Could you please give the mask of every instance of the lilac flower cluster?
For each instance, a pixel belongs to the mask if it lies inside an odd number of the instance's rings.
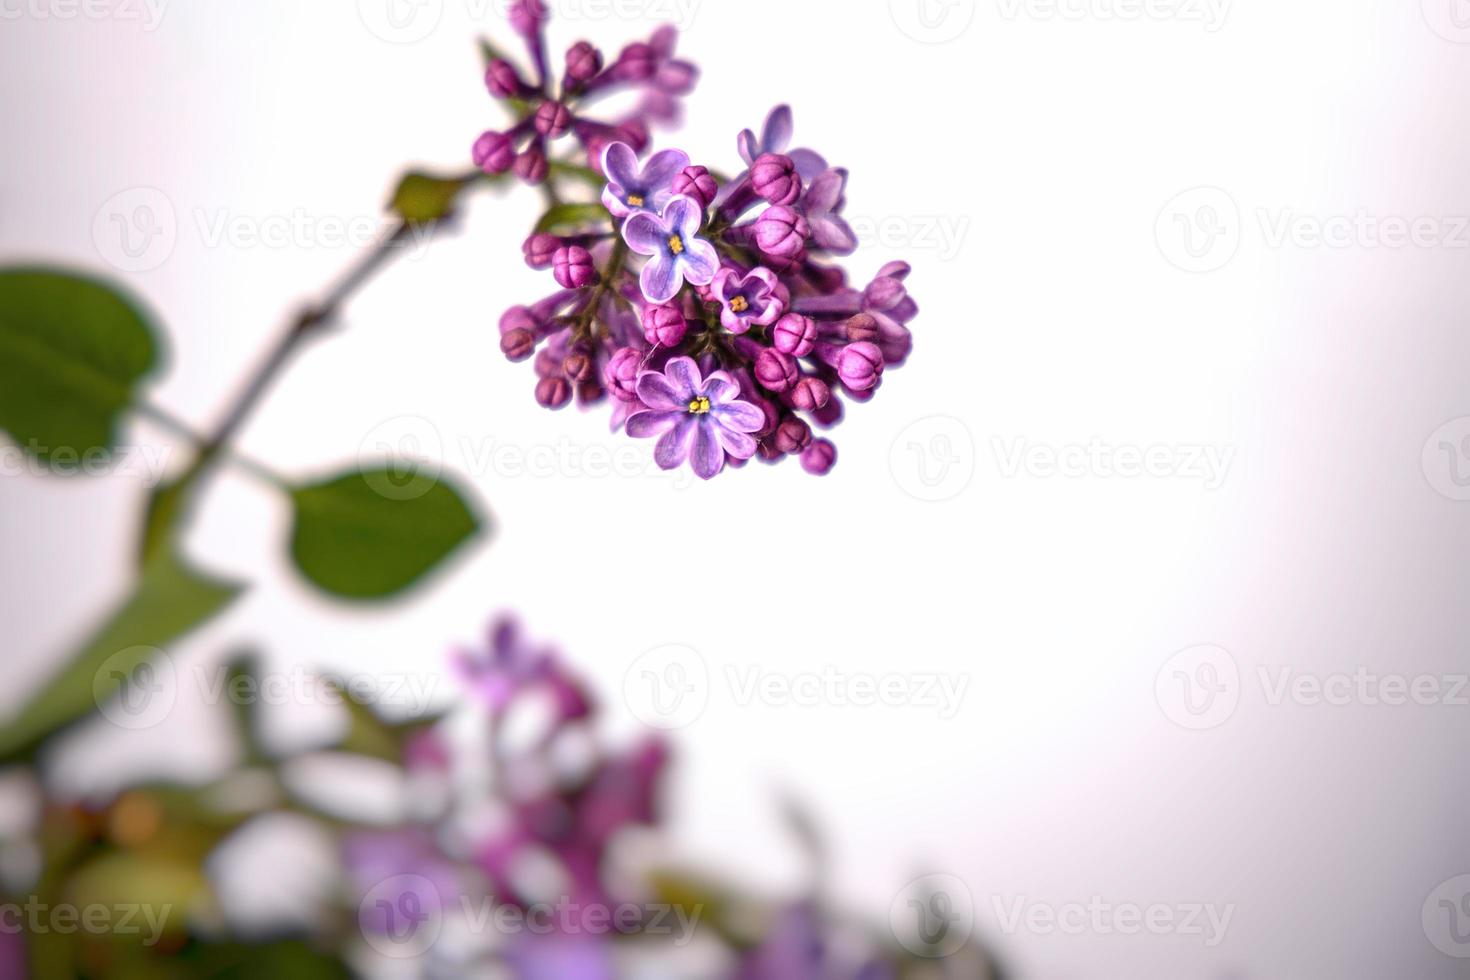
[[[648,156],[648,123],[677,116],[677,99],[692,87],[696,69],[673,58],[674,33],[664,29],[647,45],[632,45],[606,70],[597,51],[581,43],[569,51],[561,97],[548,96],[538,1],[517,4],[512,19],[527,38],[541,85],[527,86],[502,61],[491,67],[493,93],[524,105],[524,118],[510,134],[487,133],[476,147],[476,161],[492,173],[513,166],[530,179],[547,180],[548,167],[519,163],[526,153],[545,160],[549,141],[565,134],[577,138],[601,187],[600,206],[567,207],[557,195],[541,229],[523,244],[528,265],[551,272],[559,289],[535,304],[514,306],[500,319],[501,351],[512,361],[534,360],[537,401],[550,409],[613,402],[612,426],[636,438],[656,438],[655,459],[666,470],[688,463],[704,480],[753,459],[773,463],[794,455],[811,474],[824,475],[836,464],[836,446],[813,431],[833,429],[844,417],[844,401],[865,402],[879,389],[886,370],[903,364],[913,344],[908,325],[918,312],[905,284],[911,267],[893,262],[859,288],[833,260],[854,253],[858,241],[843,215],[847,174],[810,149],[792,148],[793,124],[789,107],[773,109],[760,135],[746,129],[736,141],[745,169],[730,179],[692,161],[684,151],[669,148]],[[613,86],[637,86],[644,93],[638,113],[612,126],[583,118],[584,98]],[[526,149],[513,149],[506,141],[530,140]],[[562,158],[552,170],[573,166]]]

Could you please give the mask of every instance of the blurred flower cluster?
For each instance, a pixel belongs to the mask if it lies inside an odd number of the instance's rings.
[[[613,401],[612,426],[638,438],[656,438],[655,459],[665,470],[687,464],[705,480],[754,458],[770,463],[795,456],[810,474],[825,475],[837,461],[835,445],[813,431],[835,427],[844,416],[844,401],[865,402],[879,389],[886,369],[903,364],[913,346],[908,325],[918,310],[906,287],[909,265],[892,262],[865,285],[855,286],[835,259],[854,253],[858,240],[843,214],[848,174],[811,149],[793,148],[792,110],[782,105],[771,112],[759,135],[747,129],[736,140],[744,168],[732,179],[694,161],[681,149],[665,149],[648,156],[651,124],[678,119],[680,98],[692,90],[698,71],[674,56],[675,32],[663,28],[649,42],[630,45],[610,62],[583,41],[568,50],[561,84],[554,86],[547,67],[544,6],[537,0],[513,4],[511,21],[526,42],[536,72],[529,82],[505,57],[495,57],[486,73],[490,93],[509,104],[518,121],[509,131],[486,131],[474,145],[474,162],[489,174],[514,173],[546,189],[552,206],[523,248],[529,266],[551,272],[559,288],[534,304],[513,306],[500,320],[502,352],[513,361],[534,360],[537,401],[550,409]],[[601,197],[597,203],[566,204],[560,196],[558,174],[577,171],[582,156]],[[603,97],[626,89],[641,93],[633,111],[614,122],[588,115]],[[568,157],[552,156],[552,144],[565,137],[578,146]]]

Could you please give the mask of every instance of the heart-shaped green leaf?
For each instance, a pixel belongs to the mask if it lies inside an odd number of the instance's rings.
[[[459,195],[468,181],[458,177],[447,178],[420,172],[413,172],[404,176],[395,190],[390,205],[391,210],[405,221],[414,224],[426,224],[444,219],[450,214]]]
[[[137,383],[154,368],[159,354],[150,319],[132,300],[100,281],[68,273],[41,269],[0,269],[0,424],[31,456],[56,462],[105,453],[113,446],[118,414],[131,403]]]
[[[352,472],[329,481],[291,490],[296,519],[290,548],[297,567],[312,583],[337,596],[352,599],[383,599],[409,588],[478,531],[481,525],[461,494],[439,475],[386,467]]]

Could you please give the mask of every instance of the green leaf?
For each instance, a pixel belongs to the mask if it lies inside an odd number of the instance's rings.
[[[41,460],[75,462],[64,457],[103,454],[113,447],[118,415],[131,403],[137,383],[155,368],[159,352],[150,319],[132,300],[100,281],[63,272],[39,269],[0,269],[0,429],[7,430],[24,449]]]
[[[238,585],[206,579],[168,551],[149,562],[132,596],[109,618],[86,645],[38,695],[29,700],[19,715],[0,728],[0,761],[15,761],[32,753],[49,736],[92,712],[121,686],[122,681],[160,648],[183,636],[225,608],[242,591]]]
[[[405,221],[415,224],[426,224],[441,220],[449,216],[459,195],[469,181],[461,177],[442,177],[420,172],[413,172],[404,176],[395,190],[389,208]]]
[[[552,175],[582,182],[595,191],[600,193],[608,181],[595,171],[587,167],[560,160],[550,160],[549,165],[549,170]]]
[[[553,232],[563,234],[578,230],[589,224],[604,224],[610,219],[608,211],[601,204],[585,203],[558,204],[545,212],[535,227],[536,232]]]
[[[312,583],[336,596],[352,599],[384,599],[411,587],[480,529],[479,522],[459,492],[437,475],[417,470],[405,472],[388,467],[345,474],[328,482],[292,489],[295,521],[291,549],[295,564]]]

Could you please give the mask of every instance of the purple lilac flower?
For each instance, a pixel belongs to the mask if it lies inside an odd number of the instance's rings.
[[[725,267],[717,274],[710,287],[711,297],[721,305],[721,324],[733,334],[744,334],[754,326],[768,326],[780,318],[785,309],[785,302],[780,295],[782,287],[775,273],[765,267],[758,267],[743,275],[735,268]]]
[[[689,197],[674,197],[659,215],[645,211],[634,214],[624,223],[622,234],[629,247],[635,252],[651,258],[643,267],[640,280],[644,296],[650,303],[661,304],[673,299],[686,281],[694,285],[709,285],[719,269],[719,254],[713,245],[697,236],[703,223],[703,210]]]
[[[647,410],[631,416],[626,427],[634,438],[660,437],[654,455],[661,469],[673,469],[689,461],[696,474],[705,480],[715,477],[724,467],[727,455],[741,460],[752,458],[758,445],[750,433],[759,432],[766,424],[764,412],[738,397],[741,389],[729,375],[718,370],[705,379],[692,358],[681,357],[670,360],[663,372],[645,371],[638,380],[637,393]]]
[[[538,689],[551,693],[559,723],[586,717],[591,709],[589,697],[582,687],[562,670],[553,651],[548,648],[533,646],[524,639],[517,623],[510,619],[501,619],[492,627],[489,648],[485,651],[458,651],[451,658],[452,666],[462,682],[487,707],[496,712],[504,712],[513,700],[529,690]]]
[[[613,215],[620,218],[642,212],[661,214],[675,196],[673,189],[674,180],[690,165],[689,156],[680,150],[666,150],[654,155],[646,164],[640,167],[636,152],[625,142],[613,142],[603,150],[602,167],[608,183],[602,194],[602,202]]]
[[[781,105],[773,109],[766,119],[759,141],[753,131],[747,129],[740,134],[738,144],[742,158],[748,166],[753,166],[762,154],[785,154],[791,158],[804,179],[812,179],[827,169],[826,161],[818,154],[808,149],[788,150],[794,133],[793,113],[788,105]]]

